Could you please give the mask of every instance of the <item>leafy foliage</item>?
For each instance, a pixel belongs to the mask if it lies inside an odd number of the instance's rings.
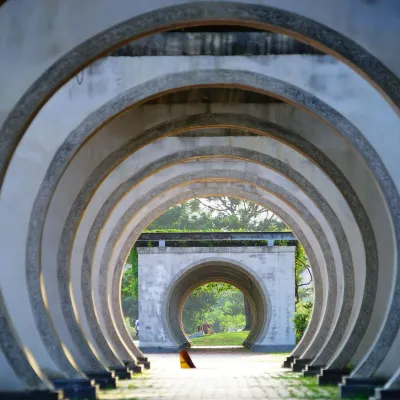
[[[134,326],[135,321],[138,317],[138,255],[137,251],[135,247],[133,247],[130,252],[127,261],[123,275],[122,280],[121,288],[122,302],[122,307],[125,318],[128,320],[131,326]]]
[[[244,311],[244,300],[242,292],[232,285],[225,283],[209,283],[198,288],[188,297],[185,303],[182,315],[182,321],[185,332],[189,334],[197,331],[197,327],[207,322],[214,326],[214,329],[218,327],[223,333],[230,327],[241,329],[245,326],[246,322]]]
[[[294,321],[295,329],[296,342],[299,342],[303,335],[308,325],[312,311],[313,303],[311,300],[300,300],[296,306],[296,310],[293,321]]]
[[[171,208],[168,210],[147,227],[146,231],[155,231],[167,229],[176,229],[180,231],[238,231],[242,230],[247,231],[268,231],[287,230],[286,225],[273,213],[259,205],[248,201],[229,197],[210,197],[206,198],[195,198]]]

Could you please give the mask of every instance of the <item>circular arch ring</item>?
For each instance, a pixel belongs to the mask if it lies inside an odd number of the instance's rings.
[[[182,271],[174,276],[165,291],[162,303],[163,307],[162,322],[176,342],[179,347],[186,347],[189,343],[183,330],[181,318],[185,301],[191,292],[197,287],[206,283],[213,282],[225,282],[231,284],[240,290],[251,305],[251,309],[254,316],[254,325],[250,331],[246,344],[251,348],[256,341],[261,340],[267,335],[271,317],[271,300],[268,291],[261,278],[254,270],[230,258],[224,257],[213,258],[211,257],[206,257],[188,266]],[[212,266],[212,270],[208,269]],[[249,285],[245,283],[251,282]]]
[[[332,162],[314,146],[299,136],[293,133],[285,131],[273,124],[243,115],[218,114],[218,115],[203,114],[183,118],[149,130],[142,134],[141,137],[145,137],[151,140],[158,137],[161,132],[169,132],[169,128],[178,131],[185,131],[189,129],[200,128],[211,126],[233,126],[248,130],[253,132],[270,135],[298,149],[313,161],[319,165],[323,165],[325,170],[329,171],[328,175],[334,180],[352,208],[355,216],[363,234],[365,244],[370,250],[372,257],[368,259],[369,264],[375,265],[376,261],[375,257],[376,251],[374,236],[366,214],[356,195],[344,176],[339,172]],[[137,142],[134,138],[129,143],[119,150],[109,156],[110,157],[103,164],[111,163],[108,160],[115,160],[117,156],[123,159],[128,153],[133,151]],[[85,201],[82,201],[83,198],[90,198],[90,193],[78,196],[79,201],[71,209],[70,216],[79,220],[80,211],[77,208],[84,207]],[[64,231],[63,238],[69,238],[67,233],[73,230],[72,223],[66,223]],[[67,251],[63,250],[61,260],[66,260],[65,255]],[[371,300],[371,296],[365,296],[364,303]],[[100,172],[98,167],[96,170],[102,177],[105,172]],[[88,181],[92,183],[94,179],[92,176]],[[85,185],[85,188],[91,187],[94,185]],[[109,169],[116,166],[107,165]],[[68,247],[64,242],[63,247]],[[181,126],[186,126],[185,130]],[[368,307],[365,303],[364,307]]]
[[[192,83],[201,82],[214,82],[213,84],[224,81],[229,82],[236,82],[241,79],[245,82],[247,77],[247,84],[255,90],[266,91],[265,86],[272,88],[277,91],[282,91],[290,98],[295,98],[297,89],[292,86],[285,85],[280,81],[260,75],[254,74],[248,74],[244,71],[219,71],[216,73],[212,71],[198,71],[198,73],[184,74],[174,74],[164,78],[164,84],[182,87],[182,79],[185,75]],[[342,135],[346,136],[356,134],[357,138],[357,144],[362,147],[369,145],[364,141],[361,145],[359,139],[362,137],[354,127],[324,104],[313,97],[306,95],[302,91],[299,102],[303,103],[303,107],[314,109],[318,103],[322,108],[315,111],[318,115],[321,109],[324,110],[321,115],[333,125]],[[108,105],[94,114],[92,119],[94,126],[98,124],[100,118],[102,124],[106,119],[114,116],[115,109]],[[34,276],[38,271],[29,258],[28,263],[28,270],[32,277],[28,281],[31,286],[35,286],[32,291],[37,293],[37,289]],[[46,185],[46,190],[53,185],[49,181],[57,182],[60,173],[50,168],[52,172],[51,176]],[[121,98],[127,104],[121,108],[125,108],[130,104],[139,99],[135,98],[131,98],[129,93],[125,93]],[[40,231],[41,223],[37,225],[33,224],[30,237],[34,242],[40,235],[36,236],[38,227]],[[74,146],[69,147],[70,153],[60,151],[60,156],[62,153],[62,159],[67,160],[71,157],[75,149]],[[83,128],[83,124],[82,127],[77,129],[74,133],[78,136]],[[368,156],[376,154],[371,148]],[[390,202],[396,201],[396,196],[392,196]],[[42,203],[43,198],[39,195],[38,202]],[[393,334],[393,331],[386,331],[386,335]],[[39,322],[45,324],[45,319],[41,318]],[[35,259],[37,257],[33,251],[31,254]],[[88,125],[84,128],[92,131]],[[57,163],[62,168],[62,163]],[[46,192],[51,194],[51,189]],[[391,207],[392,211],[396,207]],[[384,356],[380,355],[380,360]],[[389,178],[386,183],[391,181]],[[378,160],[375,165],[379,164]],[[140,89],[144,89],[143,85]]]
[[[182,184],[186,180],[210,179],[230,177],[230,179],[243,180],[257,185],[275,193],[280,193],[285,202],[296,204],[296,207],[300,209],[304,219],[308,221],[309,225],[314,227],[317,237],[323,239],[321,244],[327,254],[329,254],[330,250],[326,243],[325,235],[309,212],[292,196],[284,192],[281,188],[267,182],[265,179],[253,177],[249,174],[244,174],[232,172],[207,171],[196,174],[187,174],[179,177],[163,184],[151,191],[144,197],[136,201],[133,206],[129,209],[121,220],[116,226],[115,231],[112,236],[107,245],[107,254],[101,262],[101,266],[100,277],[106,277],[110,254],[114,247],[114,243],[118,238],[119,234],[129,219],[133,217],[134,213],[141,207],[147,204],[151,199],[156,197],[161,193],[160,190],[167,190],[170,186]],[[119,266],[122,265],[128,253],[121,252],[121,259],[118,263]],[[106,282],[102,283],[100,291],[103,292],[106,290]],[[92,256],[86,253],[85,259],[90,260]],[[107,308],[107,301],[104,301],[103,310]],[[120,274],[120,270],[116,274],[119,283]],[[335,289],[331,289],[331,296],[335,294]],[[108,204],[114,206],[114,201]],[[331,301],[331,306],[336,301]],[[326,320],[331,322],[331,317]],[[327,335],[328,326],[325,332]],[[332,286],[332,278],[330,284]],[[323,342],[323,338],[322,340],[321,347]],[[130,249],[130,244],[128,250]]]
[[[53,69],[55,75],[54,86],[49,87],[39,80],[24,96],[10,115],[3,127],[3,133],[17,136],[11,145],[12,148],[22,135],[23,131],[32,119],[39,108],[54,91],[59,86],[67,79],[68,75],[72,76],[74,71],[79,70],[87,61],[87,57],[94,59],[99,56],[104,49],[100,49],[96,46],[92,46],[94,53],[87,53],[86,58],[83,51],[76,51],[69,54],[60,60]],[[107,34],[114,33],[111,44],[109,40],[106,46],[112,47],[117,42],[119,43],[124,39],[116,34],[121,25],[110,30]],[[295,21],[294,16],[301,20],[304,18],[280,10],[272,9],[274,12],[283,13],[286,17],[290,16],[290,19],[286,18],[284,20],[285,23]],[[393,88],[394,93],[400,92],[397,88],[399,82],[389,74],[388,86]],[[338,34],[330,29],[326,30],[324,26],[321,25],[325,34],[321,36],[322,39],[315,40],[324,40],[332,37],[330,33],[333,33],[333,37],[337,38]],[[9,152],[10,146],[7,146],[5,157],[2,157],[2,161],[5,160],[6,165],[10,157],[6,154]],[[363,55],[367,54],[357,45],[355,45],[358,52],[353,53]],[[294,29],[304,29],[304,25],[298,25],[298,27],[286,27],[291,31]],[[42,76],[47,80],[51,73],[51,68]],[[89,40],[85,45],[92,45],[96,44]],[[68,69],[64,70],[60,67],[68,64]],[[66,62],[69,58],[73,60],[70,65]],[[381,72],[381,68],[371,68],[374,70]],[[348,38],[342,38],[346,44],[348,42]],[[224,10],[224,17],[227,18],[226,10]],[[315,27],[314,21],[310,21],[313,27]],[[7,321],[6,313],[1,310],[6,319]],[[336,43],[343,43],[343,40],[340,40]],[[263,10],[270,10],[266,6]],[[379,73],[375,80],[379,80]],[[165,10],[160,11],[166,15]],[[302,33],[306,35],[310,33],[306,32]],[[30,96],[32,101],[27,100]],[[81,59],[80,63],[75,61]],[[185,6],[188,10],[189,6],[185,5]],[[354,44],[350,40],[349,44]],[[381,66],[380,61],[377,66]],[[387,77],[385,73],[381,75]],[[25,108],[25,112],[20,112]],[[98,38],[103,37],[100,34]],[[83,50],[84,46],[79,49]],[[368,57],[364,58],[359,59],[368,59]],[[129,34],[132,39],[134,37]],[[4,173],[4,165],[2,171]],[[270,21],[270,24],[275,24]],[[345,48],[350,48],[353,46],[347,47]],[[384,71],[387,69],[383,67]],[[134,20],[137,22],[140,20]]]
[[[62,85],[90,63],[128,42],[159,32],[166,31],[171,28],[197,26],[208,24],[238,25],[279,32],[290,35],[346,62],[354,69],[369,79],[394,104],[396,111],[400,106],[400,84],[398,78],[382,63],[354,41],[326,26],[298,14],[264,5],[245,4],[229,2],[212,1],[210,2],[177,5],[159,9],[127,20],[98,34],[65,54],[37,79],[22,97],[4,122],[0,134],[3,144],[0,160],[0,183],[2,183],[6,169],[12,154],[27,128],[40,109],[46,102]]]
[[[129,244],[134,243],[146,226],[168,209],[181,202],[186,201],[194,197],[214,195],[236,196],[240,198],[247,199],[263,206],[269,209],[289,224],[299,241],[303,244],[312,267],[315,285],[315,297],[320,300],[314,304],[312,317],[306,332],[301,341],[294,351],[299,355],[305,350],[317,331],[322,313],[323,296],[323,287],[318,262],[314,252],[306,236],[301,229],[296,221],[278,206],[253,191],[244,190],[235,186],[238,182],[228,182],[232,189],[226,189],[221,185],[211,188],[207,187],[207,183],[202,182],[198,184],[204,186],[179,194],[164,202],[139,221],[135,230],[124,245],[124,247],[114,267],[111,295],[113,299],[111,306],[116,326],[121,335],[125,339],[125,343],[129,343],[129,336],[121,312],[120,293],[120,288],[122,276],[122,268],[125,260],[124,255],[128,254],[130,250]]]
[[[258,82],[259,85],[260,83],[260,79],[257,78]],[[229,75],[228,71],[227,74]],[[181,79],[180,82],[181,84]],[[304,100],[304,95],[303,98]],[[273,79],[272,81],[274,81]],[[343,122],[342,120],[341,122]],[[225,72],[226,72],[226,71],[225,70]],[[265,77],[264,76],[264,78],[265,78]],[[308,100],[307,101],[308,103]],[[315,103],[314,102],[314,104],[315,104]],[[53,169],[53,171],[54,171],[54,170]]]
[[[257,163],[258,162],[262,165],[269,165],[272,169],[276,169],[276,164],[261,156],[252,151],[247,152],[243,149],[233,147],[228,150],[217,146],[193,150],[193,153],[189,152],[179,153],[175,153],[167,159],[177,162],[181,162],[192,157],[196,158],[208,156],[219,156],[239,158],[250,160]],[[98,214],[100,219],[93,223],[95,230],[95,234],[89,234],[90,238],[89,241],[94,241],[107,216],[109,211],[113,209],[116,203],[125,193],[133,188],[134,182],[139,180],[137,176],[121,185],[114,193],[106,203],[102,210]],[[94,243],[84,246],[90,251],[85,253],[84,258],[88,263],[82,267],[88,271],[83,272],[88,278],[82,278],[82,282],[88,282],[90,274],[89,271],[93,262]],[[282,193],[281,189],[273,185],[273,189],[271,189],[271,184],[261,178],[252,178],[257,180],[253,181],[264,187],[269,187],[274,193]],[[334,213],[330,213],[325,210],[327,212],[326,217],[331,222],[331,226],[337,227],[341,225],[339,221],[334,222],[335,218]],[[107,258],[101,262],[101,269],[100,276],[105,277],[109,261]],[[150,197],[142,201],[135,201],[135,207],[147,204],[150,199],[158,195],[158,192],[153,192]],[[293,180],[302,187],[305,192],[310,193],[314,192],[309,187],[305,188],[297,178]],[[331,275],[331,285],[335,286],[333,283],[335,274],[332,260],[330,270],[333,275]],[[288,166],[283,170],[278,167],[277,170],[285,175],[290,175]],[[109,252],[114,248],[114,242],[108,242],[107,247]],[[319,197],[314,202],[319,206],[325,202]],[[299,204],[293,196],[289,199],[292,204]],[[315,352],[321,348],[323,342],[315,346]],[[319,230],[318,236],[322,238],[326,236]],[[336,237],[341,237],[337,241],[344,239],[346,235],[342,234]],[[89,288],[85,285],[81,288],[84,293]],[[112,240],[117,240],[118,233],[115,233]],[[243,179],[242,175],[238,174],[235,179]],[[342,255],[346,260],[351,258],[351,255],[345,256]],[[327,255],[330,251],[329,247],[325,247]],[[105,286],[102,286],[101,291],[107,290]],[[341,251],[346,252],[346,245]],[[307,216],[306,220],[311,221],[312,219]],[[121,231],[122,227],[118,226],[117,230]],[[153,168],[158,165],[152,163]],[[129,217],[125,217],[124,224]],[[287,200],[286,194],[282,196]],[[248,180],[251,175],[246,175]],[[326,317],[331,322],[331,317]],[[331,304],[336,303],[332,299]],[[331,256],[327,259],[333,260]],[[111,202],[111,197],[114,197]],[[306,213],[303,207],[303,212]],[[212,173],[208,176],[211,177]]]

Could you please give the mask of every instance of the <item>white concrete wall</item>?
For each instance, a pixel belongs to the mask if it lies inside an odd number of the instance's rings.
[[[295,339],[293,325],[293,315],[295,307],[294,296],[294,247],[255,247],[237,248],[138,248],[139,258],[139,293],[140,347],[168,347],[174,344],[173,338],[167,337],[167,330],[163,322],[162,307],[167,287],[189,266],[200,264],[205,258],[224,259],[230,259],[256,272],[260,277],[267,290],[270,301],[271,316],[267,336],[260,345],[278,346],[283,345],[295,345]]]

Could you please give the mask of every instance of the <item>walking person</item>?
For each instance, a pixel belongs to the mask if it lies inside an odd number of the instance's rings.
[[[136,336],[139,337],[139,320],[136,320],[135,322]]]

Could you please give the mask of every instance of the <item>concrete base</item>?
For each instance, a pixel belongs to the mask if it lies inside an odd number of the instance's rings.
[[[116,379],[113,373],[105,371],[106,372],[94,373],[89,373],[85,372],[85,374],[89,379],[93,379],[100,389],[115,389],[116,387]]]
[[[379,389],[375,389],[375,397],[373,397],[373,399],[380,400],[396,400],[400,399],[400,389],[385,389],[377,388]]]
[[[140,374],[144,371],[143,370],[144,367],[138,363],[138,364],[133,361],[131,362],[127,362],[125,361],[124,363],[125,367],[133,373],[136,374]]]
[[[350,373],[351,372],[347,370],[337,369],[323,369],[321,375],[318,376],[318,384],[321,386],[332,385],[336,385],[342,382],[343,377],[344,377]]]
[[[285,368],[291,368],[292,363],[294,362],[295,358],[294,356],[288,356],[284,362],[283,363],[282,367]]]
[[[293,363],[291,365],[293,373],[294,372],[302,372],[306,367],[312,360],[310,359],[295,359]]]
[[[143,371],[144,366],[142,365],[136,365],[128,367],[129,371],[130,371],[134,374],[141,374]]]
[[[352,378],[348,377],[344,379],[344,383],[339,384],[341,398],[348,398],[366,396],[366,397],[375,395],[375,389],[379,386],[385,386],[386,380],[377,379],[371,378]]]
[[[0,400],[63,400],[64,396],[62,391],[37,391],[33,392],[0,392]]]
[[[65,397],[69,399],[80,400],[96,400],[97,396],[96,395],[97,388],[94,384],[94,380],[84,379],[59,379],[51,381],[57,390],[62,390]]]
[[[122,368],[114,368],[113,371],[116,377],[118,377],[118,379],[125,380],[132,379],[132,372],[130,369],[121,367]]]
[[[252,352],[272,353],[276,353],[289,352],[293,350],[295,346],[293,345],[259,345],[255,344],[249,347]]]
[[[304,371],[303,372],[304,377],[316,376],[321,374],[322,372],[323,366],[313,366],[307,365]]]
[[[139,364],[142,365],[143,365],[144,369],[149,370],[151,368],[151,364],[150,361],[139,361]]]
[[[183,350],[191,348],[189,343],[182,345],[178,347],[140,347],[140,350],[145,353],[152,354],[168,353],[166,354],[174,353],[178,353]]]
[[[144,365],[142,366],[146,369],[150,369],[150,362],[147,357],[137,357],[137,361],[139,365]]]

